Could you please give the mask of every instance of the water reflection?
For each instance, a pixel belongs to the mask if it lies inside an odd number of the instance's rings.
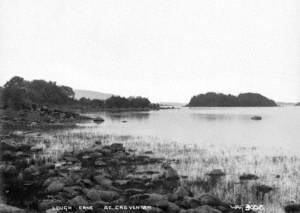
[[[190,115],[192,119],[199,120],[215,121],[230,120],[250,120],[251,116],[249,115],[230,114],[205,114],[195,113],[191,113]]]
[[[124,121],[128,119],[142,120],[149,119],[149,112],[112,112],[108,113],[105,113],[105,116],[112,120],[124,120]]]

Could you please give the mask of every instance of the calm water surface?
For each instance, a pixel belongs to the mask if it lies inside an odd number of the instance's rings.
[[[263,147],[272,147],[288,149],[293,151],[300,150],[300,107],[273,107],[253,108],[228,107],[224,108],[183,108],[171,110],[165,110],[145,112],[133,112],[111,113],[104,112],[88,115],[96,117],[101,115],[106,121],[100,124],[89,123],[84,125],[92,127],[93,131],[103,134],[141,136],[149,136],[168,141],[175,141],[179,143],[189,144],[206,145],[211,144],[216,145],[229,146],[233,145]],[[262,120],[259,121],[251,120],[254,115],[262,116]]]

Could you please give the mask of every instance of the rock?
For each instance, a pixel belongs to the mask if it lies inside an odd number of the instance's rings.
[[[183,200],[184,201],[178,202],[176,202],[176,204],[185,208],[185,209],[192,208],[196,208],[200,206],[201,206],[201,202],[197,199],[192,197],[186,196],[185,196]]]
[[[95,160],[103,157],[103,154],[99,152],[94,152],[90,154],[90,156],[92,159],[96,159]]]
[[[144,190],[140,189],[133,188],[129,188],[125,190],[125,194],[128,196],[131,196],[137,194],[141,194],[145,192]]]
[[[29,126],[34,127],[32,126],[37,126],[39,124],[36,122],[31,122]]]
[[[100,123],[104,122],[104,119],[100,117],[97,117],[92,120],[96,123]]]
[[[10,140],[8,141],[4,141],[0,143],[0,149],[2,152],[6,150],[12,151],[16,151],[17,149],[17,147],[14,141]]]
[[[273,190],[273,187],[265,185],[260,185],[256,186],[257,191],[265,194],[268,193]]]
[[[123,144],[119,143],[115,143],[111,144],[111,147],[110,147],[112,151],[112,152],[123,151],[124,151],[124,149]]]
[[[179,200],[183,200],[183,198],[187,196],[188,197],[193,197],[193,193],[190,190],[183,186],[179,186],[177,190],[174,193],[169,196],[169,200],[172,201]]]
[[[166,210],[167,212],[168,213],[178,213],[180,210],[180,208],[175,204],[171,202],[168,202],[168,206]]]
[[[67,198],[74,198],[74,197],[79,195],[78,189],[75,185],[75,187],[64,187],[63,190],[66,194]]]
[[[151,151],[145,151],[144,154],[149,154],[150,155],[155,154]]]
[[[60,191],[64,188],[65,184],[57,180],[56,180],[52,182],[51,182],[49,186],[47,187],[46,191],[50,193],[55,193]]]
[[[25,177],[29,177],[36,176],[39,174],[39,171],[37,167],[33,165],[31,165],[31,166],[25,169],[24,170],[23,172]]]
[[[253,174],[249,174],[251,173],[247,174],[243,174],[239,177],[240,181],[242,181],[255,180],[259,179],[259,177]]]
[[[92,189],[90,190],[86,190],[86,195],[90,200],[94,201],[98,201],[102,200],[103,201],[110,202],[115,200],[119,198],[120,197],[118,193],[114,191],[108,191]]]
[[[220,169],[213,169],[212,171],[206,174],[207,175],[214,178],[214,177],[218,177],[225,176],[225,173]]]
[[[171,180],[178,180],[179,178],[179,176],[176,170],[174,169],[169,165],[163,165],[162,167],[165,169],[163,173],[163,175],[166,179]]]
[[[10,161],[15,159],[16,157],[16,156],[15,152],[14,152],[7,150],[3,152],[2,155],[2,160],[8,161],[6,160]]]
[[[168,202],[167,198],[164,196],[160,194],[153,193],[151,194],[138,194],[134,195],[129,198],[130,202],[136,204],[141,204],[153,206],[156,206],[163,201],[164,202]]]
[[[52,199],[44,199],[46,200],[42,200],[39,204],[39,210],[46,210],[51,208],[55,206],[61,205],[61,201],[60,200]]]
[[[227,204],[223,202],[218,198],[210,194],[204,194],[199,197],[196,199],[200,201],[201,205],[208,205],[213,207],[222,206],[228,206]]]
[[[76,196],[76,197],[70,200],[69,203],[70,205],[75,207],[88,205],[88,203],[84,197],[82,196]]]
[[[285,212],[288,213],[300,213],[300,204],[298,204],[292,203],[294,204],[289,204],[284,207]]]
[[[0,212],[3,213],[25,213],[25,210],[23,210],[19,208],[7,205],[3,203],[0,203]]]
[[[43,146],[38,144],[32,147],[31,148],[30,150],[33,152],[39,152],[43,150]]]
[[[254,116],[250,118],[253,120],[262,120],[262,117],[260,116]]]
[[[96,167],[105,167],[106,165],[106,163],[101,160],[96,160],[98,161],[94,161],[96,162],[94,163]]]
[[[120,160],[128,158],[127,157],[127,156],[125,152],[121,151],[118,151],[114,153],[113,158],[120,161]]]
[[[93,201],[102,201],[102,199],[100,195],[100,190],[90,189],[91,190],[86,190],[85,195],[86,193],[87,198]]]
[[[104,177],[105,176],[99,175],[95,176],[94,175],[94,180],[99,184],[103,186],[109,187],[112,186],[112,180],[109,179]]]
[[[5,166],[4,170],[4,174],[7,176],[13,176],[17,175],[18,172],[15,166],[11,165],[6,165],[8,166]]]

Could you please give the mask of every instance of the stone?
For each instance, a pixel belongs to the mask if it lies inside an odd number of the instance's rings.
[[[11,165],[6,165],[8,166],[5,166],[4,170],[4,174],[8,176],[13,176],[17,175],[18,172],[15,166]]]
[[[197,207],[201,206],[201,202],[197,199],[192,197],[185,196],[183,200],[180,204],[180,206],[182,206],[186,208],[197,208]]]
[[[64,188],[65,184],[57,180],[56,180],[52,182],[51,182],[49,186],[47,187],[46,191],[50,193],[55,193],[60,191]]]
[[[88,205],[88,203],[84,197],[82,196],[76,196],[76,197],[70,200],[69,203],[70,205],[75,207]]]
[[[224,172],[220,169],[213,169],[212,171],[206,174],[207,175],[213,178],[218,177],[220,177],[225,176],[225,172]]]
[[[96,123],[100,123],[104,122],[104,119],[100,117],[97,117],[92,120]]]
[[[108,191],[92,189],[91,190],[87,190],[85,191],[86,195],[90,200],[95,201],[99,201],[101,200],[106,202],[110,202],[115,200],[119,198],[120,197],[118,193],[114,191]]]
[[[29,149],[33,152],[39,152],[43,150],[43,147],[40,145],[36,145],[30,148],[32,149]]]
[[[167,198],[164,196],[160,194],[154,193],[150,194],[137,194],[130,197],[129,200],[133,203],[141,203],[146,205],[155,206],[160,202],[165,201],[167,202]]]
[[[0,212],[3,213],[25,213],[25,210],[23,210],[19,208],[12,206],[2,203],[0,203]]]
[[[166,210],[167,212],[168,213],[179,213],[180,209],[180,207],[173,203],[172,202],[168,202],[168,206]]]
[[[64,187],[63,190],[66,194],[67,197],[70,198],[74,198],[74,197],[79,195],[79,193],[77,187]]]
[[[98,161],[94,161],[96,162],[94,163],[96,167],[105,167],[107,164],[101,160],[96,160]]]
[[[17,147],[14,141],[10,140],[8,141],[4,141],[0,143],[0,150],[2,151],[7,150],[12,151],[16,151],[17,149]]]
[[[124,151],[124,149],[123,144],[119,143],[113,143],[112,145],[111,143],[111,147],[110,145],[112,152],[123,151]]]
[[[256,175],[252,174],[248,173],[250,174],[243,174],[239,177],[240,181],[241,181],[256,180],[260,178]]]
[[[131,196],[137,194],[141,194],[145,192],[144,190],[140,189],[133,188],[129,188],[125,190],[125,194],[128,196]]]
[[[61,201],[56,199],[44,199],[46,200],[42,200],[39,204],[39,210],[46,210],[59,205],[61,204]]]
[[[96,175],[98,176],[94,176],[94,178],[95,182],[103,186],[109,187],[112,186],[112,180],[109,179],[101,175]]]
[[[196,199],[202,204],[200,205],[207,205],[215,207],[218,206],[222,206],[227,205],[218,198],[210,194],[206,194],[208,193],[204,194],[203,194]]]
[[[173,201],[177,200],[181,200],[185,197],[187,196],[192,197],[193,197],[193,193],[190,190],[183,186],[179,186],[175,192],[170,196],[171,202],[173,199]]]
[[[86,190],[85,193],[87,198],[93,201],[102,201],[100,194],[100,190],[92,189],[88,190]]]
[[[16,156],[15,152],[14,152],[7,150],[3,152],[2,155],[2,159],[5,160],[10,160],[8,161],[13,160],[17,157]]]
[[[292,203],[294,204],[289,204],[284,207],[285,212],[288,213],[300,213],[300,204]]]

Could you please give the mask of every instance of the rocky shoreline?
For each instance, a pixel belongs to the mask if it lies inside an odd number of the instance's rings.
[[[209,212],[216,213],[230,211],[230,206],[211,195],[205,194],[196,198],[186,187],[182,185],[178,174],[164,159],[154,158],[148,155],[136,155],[125,149],[122,144],[117,143],[109,145],[104,145],[97,140],[92,148],[64,154],[59,162],[44,162],[39,159],[35,159],[31,156],[43,151],[35,148],[34,144],[22,144],[6,138],[1,141],[2,158],[1,171],[3,175],[3,189],[7,203],[21,208],[38,212],[59,212],[55,210],[65,207],[74,212],[83,212],[78,209],[84,205],[88,212],[182,212],[195,213]],[[128,210],[129,206],[137,208],[148,208],[145,210]],[[123,210],[107,210],[107,208],[123,208]],[[143,169],[152,165],[155,169]],[[11,212],[23,212],[19,209]]]
[[[43,149],[35,144],[35,140],[24,140],[24,132],[19,131],[18,127],[35,132],[51,129],[53,127],[73,127],[75,123],[89,118],[75,114],[66,115],[66,112],[59,112],[61,117],[57,117],[57,111],[44,109],[39,111],[21,112],[14,116],[6,116],[6,121],[12,123],[7,134],[2,134],[0,139],[1,161],[0,165],[1,181],[2,203],[0,202],[0,212],[79,212],[141,212],[164,213],[227,213],[244,212],[241,208],[234,209],[234,205],[223,201],[213,195],[206,193],[197,196],[192,193],[178,174],[176,170],[172,168],[172,163],[166,159],[153,157],[151,151],[141,154],[137,154],[132,150],[126,150],[121,143],[106,144],[101,141],[95,141],[92,147],[65,153],[57,160],[46,159],[42,157]],[[295,212],[295,205],[286,206],[286,212]],[[39,119],[39,123],[31,124]],[[49,122],[52,118],[55,122]],[[217,175],[211,173],[208,175]]]

